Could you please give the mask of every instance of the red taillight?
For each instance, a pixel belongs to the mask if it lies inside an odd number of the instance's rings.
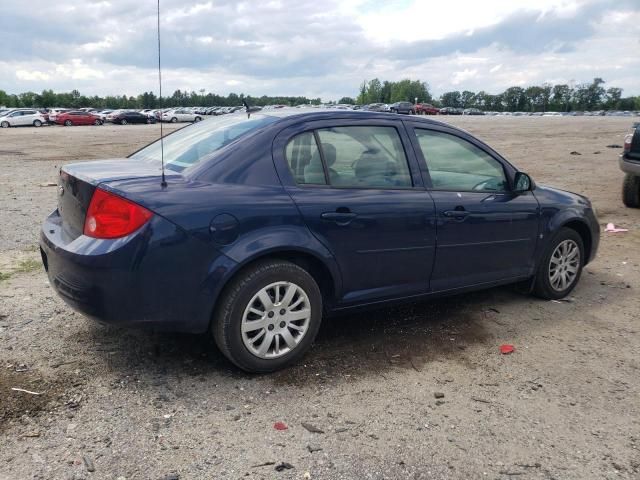
[[[625,136],[624,145],[624,150],[625,152],[629,152],[631,149],[631,145],[633,137],[633,134],[629,134]]]
[[[84,227],[84,235],[96,238],[109,239],[122,237],[131,234],[147,222],[154,215],[150,211],[138,205],[123,198],[100,189],[96,189],[93,195],[86,215]]]

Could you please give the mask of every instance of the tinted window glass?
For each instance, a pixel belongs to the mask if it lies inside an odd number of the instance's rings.
[[[365,188],[404,188],[411,187],[412,183],[405,153],[397,130],[393,127],[354,126],[350,127],[337,127],[318,130],[318,135],[326,164],[330,182],[334,186]]]
[[[306,132],[296,136],[288,142],[286,149],[286,156],[287,162],[295,180],[299,184],[326,184],[324,171],[319,151],[314,136],[312,132]]]
[[[277,117],[261,116],[252,116],[251,120],[244,117],[227,118],[222,117],[199,122],[179,130],[164,138],[164,159],[166,167],[175,171],[181,171],[198,162],[215,151],[225,146],[251,131],[267,125],[278,120]],[[146,161],[161,162],[161,143],[157,141],[129,157]]]
[[[422,129],[415,129],[420,147],[427,163],[434,190],[463,191],[505,191],[509,188],[502,164],[483,151],[467,141],[450,134]]]

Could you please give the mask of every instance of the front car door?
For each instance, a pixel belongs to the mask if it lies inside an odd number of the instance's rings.
[[[10,121],[11,125],[20,126],[26,125],[29,124],[29,119],[26,115],[26,111],[17,111],[10,115],[11,119]]]
[[[336,292],[338,302],[343,305],[421,294],[428,292],[435,245],[434,204],[424,188],[417,163],[407,135],[400,121],[342,120],[311,122],[286,129],[274,140],[274,156],[280,177],[314,236],[330,250],[338,262],[342,277],[343,292]]]
[[[485,284],[498,283],[531,276],[535,270],[534,255],[539,227],[539,205],[532,191],[517,193],[512,192],[512,185],[515,169],[497,154],[480,142],[455,130],[412,122],[413,130],[412,138],[423,170],[424,180],[435,203],[437,218],[437,247],[431,285],[433,291],[443,291]]]

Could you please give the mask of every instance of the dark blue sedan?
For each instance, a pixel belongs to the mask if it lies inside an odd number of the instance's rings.
[[[599,242],[599,227],[590,202],[583,196],[539,185],[488,146],[462,130],[437,121],[372,112],[279,110],[251,115],[238,113],[186,127],[126,158],[65,165],[60,171],[58,208],[45,220],[41,235],[42,258],[52,285],[65,301],[88,316],[112,324],[158,328],[189,332],[211,332],[224,355],[246,371],[263,372],[279,369],[301,357],[313,341],[324,315],[353,308],[453,294],[518,282],[545,300],[563,298],[577,285],[583,266],[594,258]],[[161,179],[161,150],[165,150],[166,184]]]

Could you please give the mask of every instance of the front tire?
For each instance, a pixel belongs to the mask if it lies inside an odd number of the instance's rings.
[[[640,208],[640,176],[630,174],[626,174],[623,182],[622,195],[623,202],[626,207],[633,208]]]
[[[178,119],[176,117],[172,117],[171,119],[171,123],[177,123]]]
[[[579,281],[584,264],[585,258],[584,246],[582,238],[575,230],[566,227],[558,231],[549,245],[538,268],[533,292],[538,297],[549,300],[557,300],[565,297],[573,290]]]
[[[39,120],[35,120],[33,123],[34,128],[35,127],[39,127],[42,126],[42,122]]]
[[[320,327],[322,316],[322,295],[316,282],[306,270],[290,262],[278,260],[261,262],[240,273],[223,291],[212,321],[212,334],[221,352],[235,365],[248,372],[262,373],[278,370],[296,361],[309,349]]]
[[[4,122],[0,123],[0,127],[3,128],[9,128],[10,126],[9,122],[7,121],[2,121]]]
[[[74,124],[70,121],[72,120],[67,120],[64,122],[64,126],[71,126]]]
[[[196,123],[201,121],[202,119],[201,117],[197,116],[196,118],[195,116],[194,122],[196,122]]]
[[[97,119],[92,123],[96,126],[98,126],[102,125],[102,121],[98,119]]]
[[[128,123],[126,119],[122,119],[120,123],[122,125],[127,125]]]

